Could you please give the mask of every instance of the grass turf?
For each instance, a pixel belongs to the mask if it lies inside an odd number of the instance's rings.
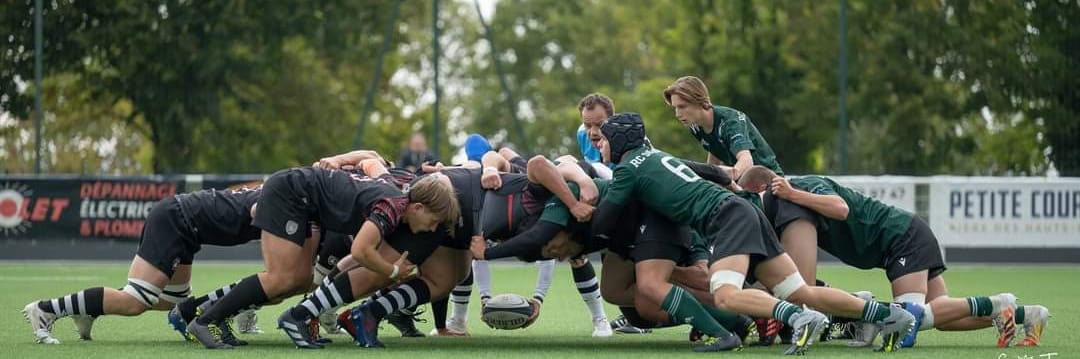
[[[0,358],[170,358],[174,357],[239,358],[317,357],[350,355],[368,358],[421,358],[432,355],[451,358],[558,357],[620,358],[695,357],[714,355],[745,357],[773,357],[781,355],[783,347],[748,348],[736,353],[702,354],[691,352],[686,337],[687,327],[663,329],[647,335],[618,335],[612,338],[591,339],[591,320],[574,287],[568,266],[562,263],[556,271],[550,293],[537,323],[524,331],[493,331],[479,322],[479,301],[475,290],[469,316],[471,338],[400,338],[396,330],[384,323],[381,335],[387,349],[365,349],[354,347],[347,336],[332,336],[335,342],[323,350],[302,351],[293,348],[274,323],[286,305],[267,307],[259,311],[259,322],[266,334],[240,336],[252,345],[231,351],[209,351],[181,340],[166,323],[164,312],[149,312],[134,318],[110,316],[97,319],[92,342],[79,341],[71,320],[61,319],[53,330],[62,345],[40,345],[33,342],[31,331],[19,311],[32,300],[59,297],[91,286],[123,286],[128,263],[59,262],[40,264],[9,262],[0,265],[0,346]],[[874,353],[868,348],[847,348],[842,340],[816,344],[806,354],[816,358],[840,358],[886,356],[893,358],[922,358],[1049,359],[1079,357],[1080,312],[1075,302],[1080,295],[1080,267],[1072,266],[954,266],[944,274],[952,296],[988,295],[1009,290],[1019,296],[1021,304],[1044,304],[1053,316],[1040,348],[995,348],[996,332],[991,328],[970,332],[921,332],[917,347],[890,354]],[[870,290],[880,296],[888,296],[889,288],[882,271],[861,271],[841,266],[822,266],[818,275],[834,286],[848,290]],[[194,293],[201,294],[261,269],[258,263],[235,264],[197,263],[193,281]],[[530,294],[535,280],[535,267],[518,265],[493,266],[494,293]],[[430,314],[421,315],[429,321],[417,325],[426,333],[432,329]],[[606,307],[609,319],[619,314],[615,306]],[[296,297],[284,303],[296,304]]]

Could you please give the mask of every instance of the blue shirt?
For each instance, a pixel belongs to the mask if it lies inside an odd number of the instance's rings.
[[[590,140],[583,124],[579,126],[577,133],[577,138],[580,150],[583,157],[587,162],[593,163],[597,163],[601,162],[601,154],[598,148],[593,145]]]

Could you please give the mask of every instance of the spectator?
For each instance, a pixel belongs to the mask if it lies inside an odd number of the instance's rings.
[[[422,164],[429,162],[437,161],[434,155],[427,149],[426,140],[422,133],[416,132],[411,136],[408,148],[402,151],[399,157],[397,165],[410,171],[419,172]]]

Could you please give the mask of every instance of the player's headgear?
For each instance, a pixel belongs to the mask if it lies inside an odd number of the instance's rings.
[[[607,139],[609,146],[611,159],[612,163],[619,163],[624,153],[641,147],[646,146],[645,131],[645,126],[641,116],[637,113],[629,112],[627,113],[618,113],[608,118],[601,127],[601,132]]]

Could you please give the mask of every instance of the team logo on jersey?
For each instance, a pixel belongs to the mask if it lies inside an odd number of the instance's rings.
[[[285,230],[288,235],[292,235],[296,233],[298,229],[298,223],[292,220],[288,220],[285,227]]]
[[[906,266],[906,257],[901,257],[898,261],[901,266]]]

